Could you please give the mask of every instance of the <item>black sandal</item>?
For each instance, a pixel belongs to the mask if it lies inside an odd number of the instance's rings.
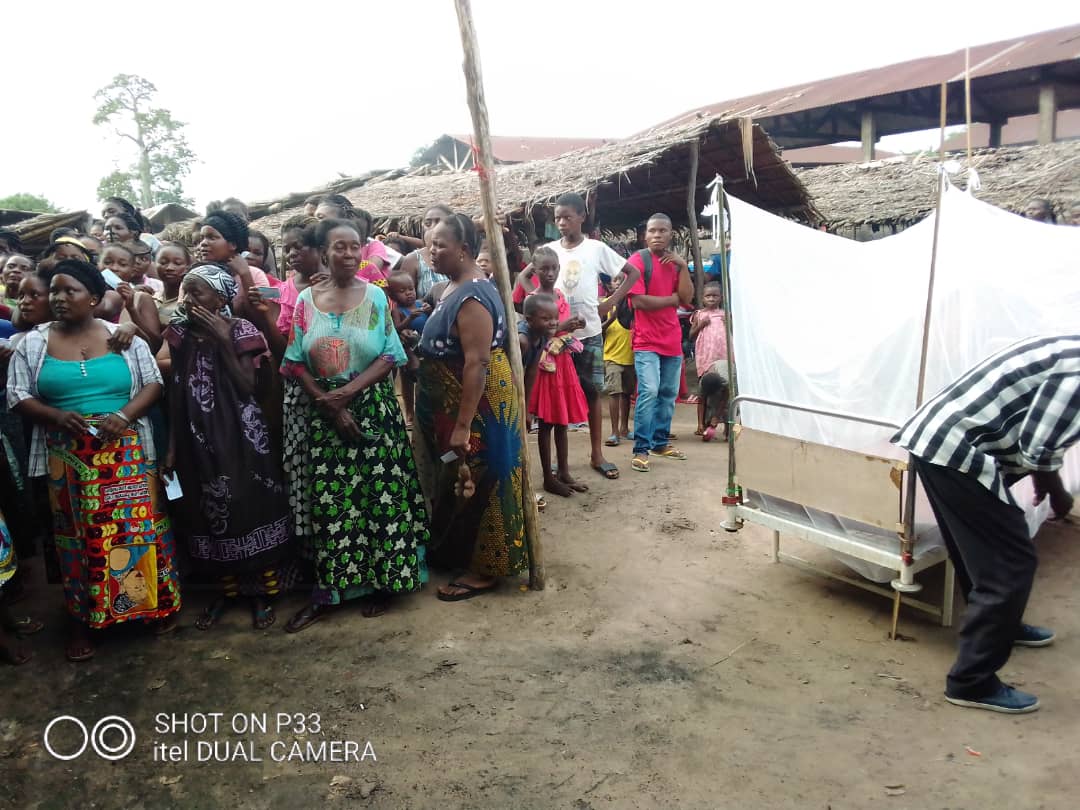
[[[290,633],[298,633],[319,621],[329,612],[329,607],[324,605],[308,604],[293,616],[285,626],[285,632]]]

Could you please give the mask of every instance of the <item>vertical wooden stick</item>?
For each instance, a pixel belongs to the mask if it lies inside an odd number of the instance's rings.
[[[537,511],[532,484],[528,446],[528,411],[525,399],[523,366],[517,334],[517,318],[512,299],[512,293],[501,224],[498,220],[495,187],[495,168],[492,154],[479,51],[469,0],[454,0],[463,47],[468,103],[473,123],[476,150],[475,161],[479,181],[485,227],[495,271],[494,275],[506,312],[508,335],[507,346],[521,416],[519,422],[521,443],[523,454],[522,480],[524,521],[530,568],[530,587],[541,591],[545,584],[545,572]]]
[[[696,272],[694,276],[695,294],[695,302],[698,307],[703,306],[704,267],[698,234],[698,225],[696,207],[696,191],[699,161],[700,141],[696,138],[690,145],[690,165],[688,181],[688,191],[687,212],[691,238],[692,255]]]
[[[924,398],[926,373],[936,271],[936,265],[941,217],[941,204],[946,180],[944,172],[944,150],[947,115],[947,84],[943,81],[940,92],[940,123],[939,170],[932,249],[923,326],[915,408],[921,407]],[[913,557],[915,530],[916,481],[910,457],[909,460],[908,484],[905,494],[903,517],[904,533],[901,539],[901,551],[905,566],[909,565]],[[900,594],[897,589],[891,638],[895,638],[896,626],[899,610]]]
[[[965,47],[965,100],[966,130],[967,134],[966,141],[966,154],[969,167],[970,167],[972,148],[972,143],[971,128],[972,124],[971,111],[971,87],[970,64],[970,48]]]

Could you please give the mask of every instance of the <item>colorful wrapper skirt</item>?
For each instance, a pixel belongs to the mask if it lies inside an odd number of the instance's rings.
[[[47,439],[50,492],[55,538],[67,608],[71,616],[95,629],[127,621],[161,619],[180,609],[181,601],[179,583],[174,564],[174,541],[156,468],[145,460],[137,433],[130,429],[108,446],[89,435],[73,436],[65,432],[51,432]],[[98,425],[101,420],[88,417],[89,424]]]
[[[525,537],[522,492],[523,449],[519,424],[521,416],[507,355],[500,349],[494,349],[487,368],[485,387],[471,425],[470,451],[467,460],[477,490],[470,499],[459,498],[453,492],[458,472],[458,463],[443,464],[436,461],[446,454],[461,402],[463,361],[423,358],[418,375],[417,422],[434,469],[430,495],[432,503],[432,541],[429,558],[432,563],[450,569],[465,569],[483,576],[507,576],[525,571],[529,563]]]

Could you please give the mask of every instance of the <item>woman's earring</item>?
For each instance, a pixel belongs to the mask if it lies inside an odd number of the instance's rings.
[[[459,253],[459,261],[464,261],[464,253],[462,252],[463,253]]]

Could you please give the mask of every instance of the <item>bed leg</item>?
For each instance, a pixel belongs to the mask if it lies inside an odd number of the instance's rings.
[[[892,616],[890,635],[890,640],[896,640],[897,636],[898,623],[901,603],[901,592],[895,589],[894,594]]]
[[[942,605],[941,625],[944,627],[951,627],[953,622],[954,590],[955,590],[955,568],[950,557],[946,561],[944,591]]]
[[[777,530],[773,530],[773,563],[780,563],[779,553],[780,543],[780,532]]]

